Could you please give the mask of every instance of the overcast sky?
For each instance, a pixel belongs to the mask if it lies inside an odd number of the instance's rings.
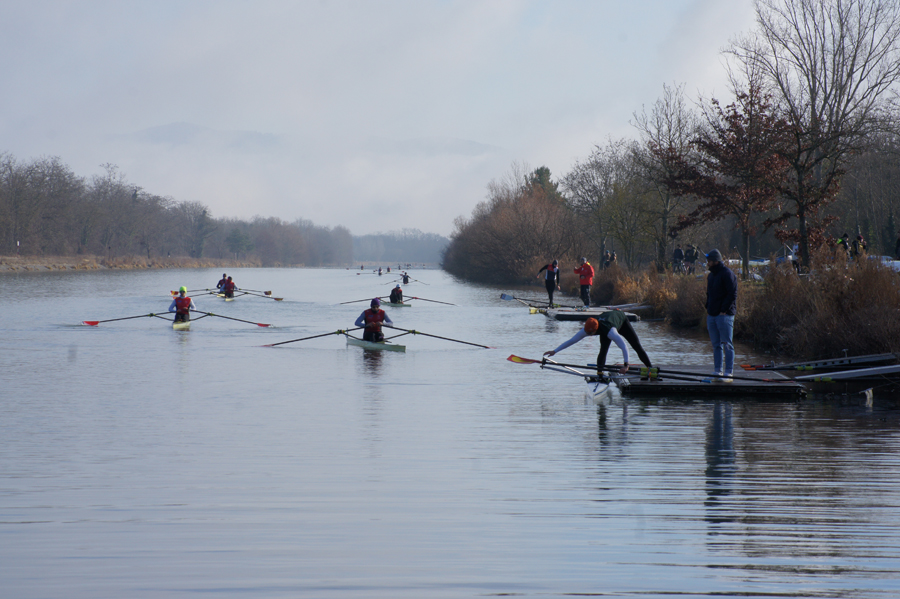
[[[504,177],[513,162],[548,167],[557,179],[609,137],[636,137],[632,115],[657,101],[664,83],[684,83],[688,96],[729,97],[721,50],[735,35],[753,29],[752,0],[444,0],[178,1],[2,0],[0,4],[0,54],[3,58],[0,104],[0,148],[22,161],[57,155],[79,175],[93,177],[104,163],[117,164],[129,181],[148,192],[207,204],[215,217],[307,219],[324,226],[346,225],[356,235],[412,228],[448,235],[455,220],[484,199],[487,182]]]

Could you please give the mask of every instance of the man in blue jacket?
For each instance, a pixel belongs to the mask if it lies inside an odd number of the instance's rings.
[[[720,378],[714,379],[721,382],[732,382],[734,358],[733,333],[737,294],[737,281],[733,272],[725,265],[720,250],[714,249],[706,256],[708,268],[706,309],[708,314],[707,325],[714,352],[714,360],[715,374]]]

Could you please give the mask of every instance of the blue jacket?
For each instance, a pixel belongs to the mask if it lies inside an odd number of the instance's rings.
[[[736,311],[737,287],[737,281],[733,272],[720,262],[711,268],[707,281],[707,296],[706,305],[707,313],[712,316],[717,316],[723,313],[730,315],[735,315]]]

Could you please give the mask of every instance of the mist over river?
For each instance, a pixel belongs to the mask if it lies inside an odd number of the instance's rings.
[[[364,351],[335,335],[273,347],[263,345],[349,328],[368,302],[338,303],[387,295],[397,277],[337,269],[236,269],[228,272],[242,289],[270,290],[284,302],[248,295],[231,302],[192,293],[199,309],[275,328],[212,317],[196,320],[186,333],[153,316],[83,327],[80,322],[166,312],[172,289],[214,287],[221,270],[189,270],[3,274],[0,278],[0,598],[415,598],[517,596],[535,598],[592,595],[614,597],[900,597],[900,412],[891,405],[812,399],[785,401],[715,398],[624,399],[602,407],[586,401],[579,378],[506,361],[510,354],[536,358],[575,333],[580,323],[556,322],[499,297],[503,289],[461,283],[439,270],[413,270],[404,294],[458,305],[413,300],[410,308],[386,308],[397,326],[493,347],[486,350],[420,335],[401,337],[406,353]],[[709,340],[699,331],[677,331],[652,321],[634,325],[655,364],[710,364]],[[591,338],[560,353],[568,362],[594,361],[598,343]],[[739,346],[737,362],[767,360]],[[609,361],[621,360],[614,345]]]

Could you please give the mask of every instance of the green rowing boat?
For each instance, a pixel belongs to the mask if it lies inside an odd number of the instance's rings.
[[[347,345],[361,347],[369,350],[405,352],[406,347],[403,345],[381,342],[374,342],[366,341],[347,335]]]

